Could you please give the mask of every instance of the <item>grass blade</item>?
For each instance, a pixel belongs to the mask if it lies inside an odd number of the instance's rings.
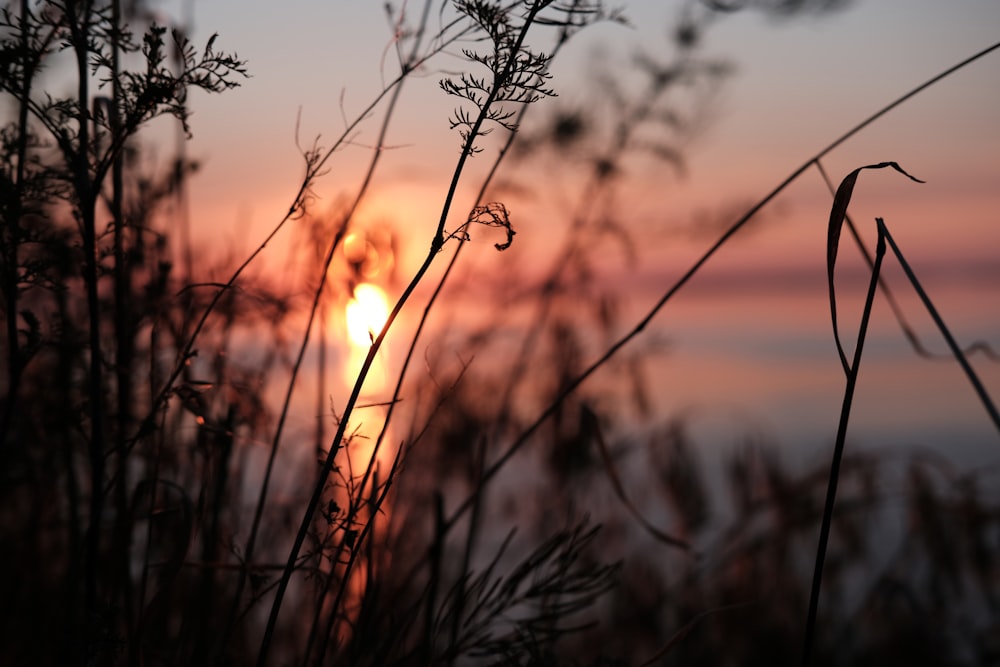
[[[884,236],[911,284],[941,332],[953,354],[961,366],[998,431],[1000,434],[1000,414],[960,347],[957,343],[935,307],[923,288],[881,219],[877,219],[879,227],[880,238]]]
[[[675,632],[669,639],[666,644],[659,649],[656,654],[641,664],[640,667],[647,667],[656,664],[665,659],[670,652],[706,619],[713,615],[738,609],[748,606],[751,603],[739,603],[710,609],[703,611],[698,614],[690,621]]]
[[[915,178],[904,170],[895,162],[890,161],[859,167],[848,174],[842,181],[837,189],[831,209],[827,238],[827,269],[831,315],[834,337],[838,352],[845,374],[850,375],[851,371],[839,334],[837,318],[834,276],[834,271],[842,228],[858,177],[861,171],[869,169],[879,169],[890,167],[918,183],[924,183],[919,179]]]
[[[847,428],[863,347],[875,294],[877,290],[881,267],[886,248],[884,229],[879,218],[879,233],[873,267],[852,364],[847,366],[847,380],[829,478],[811,588],[809,607],[804,638],[802,662],[803,667],[808,667],[813,644],[823,569],[832,520],[840,469],[845,445]],[[859,170],[851,173],[856,177]]]
[[[691,551],[691,545],[685,540],[669,535],[652,525],[633,504],[626,495],[624,487],[613,463],[596,416],[590,408],[583,406],[584,419],[587,421],[589,430],[594,433],[597,446],[600,454],[604,469],[618,498],[644,529],[660,542],[687,551]]]
[[[944,353],[937,353],[926,347],[907,320],[905,315],[884,277],[879,278],[879,287],[903,334],[917,355],[924,358],[933,360],[950,359],[951,355]],[[976,340],[969,344],[963,349],[963,353],[969,356],[978,352],[991,361],[1000,362],[1000,356],[985,340]],[[861,238],[853,221],[849,214],[845,214],[844,218],[847,228],[870,269],[873,265],[872,255]],[[832,197],[837,192],[821,161],[817,160],[815,164]]]

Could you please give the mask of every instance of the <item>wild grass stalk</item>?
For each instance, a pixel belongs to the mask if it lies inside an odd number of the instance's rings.
[[[998,432],[1000,435],[1000,414],[981,381],[969,362],[966,354],[957,342],[919,281],[882,220],[878,219],[880,234],[885,236],[893,253],[907,277],[911,285],[920,298],[925,308],[931,316],[954,357],[959,364]]]
[[[374,524],[374,513],[371,521],[365,523],[363,530],[356,540],[356,547],[351,547],[346,543],[358,509],[365,504],[362,499],[366,493],[370,494],[369,508],[374,512],[378,511],[384,499],[384,493],[374,481],[370,491],[366,491],[369,479],[377,479],[376,466],[383,438],[379,436],[376,440],[360,482],[343,523],[349,528],[343,534],[330,562],[338,564],[342,553],[348,552],[348,562],[339,581],[325,630],[321,637],[317,662],[323,662],[327,646],[340,612],[340,604],[350,578],[353,561],[361,545],[372,543],[366,539]],[[383,145],[402,90],[399,85],[389,101],[383,122],[380,129],[372,159],[356,197],[345,215],[344,230],[351,221],[374,176],[383,149]],[[396,43],[400,59],[399,65],[402,71],[413,71],[413,63],[417,61],[422,45],[422,38],[427,27],[431,3],[425,1],[414,33],[415,37],[407,55],[402,54],[401,45]],[[316,634],[320,627],[321,614],[328,594],[335,583],[338,573],[336,567],[332,567],[327,583],[322,586],[305,652],[305,662],[309,661]],[[321,283],[325,282],[336,247],[334,243],[324,262]],[[401,450],[397,452],[386,483],[391,483],[401,458]],[[335,459],[335,448],[340,446],[339,441],[335,441],[327,456]],[[315,312],[319,304],[320,291],[318,289],[311,313]],[[403,18],[400,14],[397,25],[401,25]],[[341,417],[346,426],[347,414]],[[283,410],[289,409],[287,400]],[[302,352],[306,349],[303,343]]]
[[[848,423],[857,382],[866,334],[885,252],[885,238],[882,232],[883,228],[880,224],[872,271],[852,361],[846,370],[847,379],[829,477],[819,538],[805,631],[802,663],[804,667],[809,664],[812,651],[822,575],[832,521],[833,513],[846,439]],[[831,256],[835,256],[840,234],[831,233],[829,239]],[[831,227],[838,212],[836,203],[831,218]],[[838,229],[843,220],[843,211],[839,211]],[[858,172],[851,172],[856,178]],[[850,199],[849,193],[845,199]]]
[[[3,201],[4,235],[4,260],[3,291],[6,313],[8,395],[0,415],[0,448],[5,446],[12,416],[17,405],[23,367],[26,362],[20,343],[17,317],[13,314],[21,312],[18,304],[20,288],[18,271],[22,235],[21,220],[27,193],[26,170],[29,140],[29,102],[37,61],[26,57],[23,63],[23,74],[20,90],[21,94],[17,101],[17,131],[14,149],[16,153],[16,168],[12,179],[10,195]],[[33,52],[28,23],[28,0],[21,0],[19,21],[20,47],[25,54]]]
[[[831,210],[827,243],[827,267],[831,317],[837,350],[845,371],[847,382],[830,471],[813,577],[805,633],[802,663],[804,667],[810,663],[812,651],[823,570],[836,498],[836,494],[854,392],[856,387],[863,346],[875,293],[881,283],[881,266],[888,242],[911,284],[935,322],[1000,434],[1000,416],[978,377],[906,261],[881,218],[876,218],[877,234],[877,246],[871,268],[871,277],[852,363],[848,363],[840,338],[837,323],[834,271],[842,230],[857,179],[863,170],[890,167],[917,182],[923,183],[907,173],[895,163],[887,162],[855,169],[845,177],[836,191]]]
[[[323,465],[289,553],[288,563],[279,583],[262,639],[257,664],[266,665],[277,617],[300,551],[334,465],[337,451],[372,364],[388,332],[399,313],[430,267],[446,240],[445,227],[466,162],[478,149],[476,145],[487,122],[503,123],[511,118],[509,114],[496,106],[502,102],[527,103],[546,93],[541,86],[544,81],[546,58],[539,59],[524,50],[524,41],[537,16],[547,3],[537,0],[529,6],[519,26],[508,26],[509,18],[497,7],[472,3],[459,6],[466,10],[471,21],[486,31],[494,42],[495,56],[483,56],[480,62],[492,70],[493,81],[489,83],[469,77],[458,84],[450,82],[441,85],[473,103],[479,109],[474,117],[463,111],[456,112],[453,127],[462,128],[463,145],[445,198],[429,252],[393,307],[383,328],[373,340],[348,399],[329,453]]]
[[[948,359],[952,357],[946,355],[936,354],[926,347],[908,321],[885,277],[880,275],[878,280],[881,293],[892,313],[904,336],[911,346],[916,354],[927,359]],[[874,260],[872,255],[862,239],[854,222],[849,213],[844,211],[844,223],[870,270],[873,269]],[[975,341],[964,348],[963,353],[967,355],[978,352],[993,360],[998,360],[997,354],[986,341]],[[832,197],[836,195],[836,188],[821,161],[817,160],[816,165]]]
[[[379,450],[387,434],[396,407],[400,402],[407,374],[430,316],[445,287],[450,281],[468,238],[460,238],[425,304],[409,341],[380,430],[375,442],[375,453]],[[550,62],[556,60],[560,52],[575,34],[587,25],[602,21],[625,23],[623,17],[617,12],[606,13],[595,6],[591,10],[586,3],[574,3],[566,7],[552,47],[548,54]],[[520,133],[510,131],[497,153],[475,196],[476,207],[485,205],[488,193]],[[479,525],[478,512],[483,497],[476,495],[462,556],[460,571],[469,571]],[[505,425],[514,385],[524,370],[527,355],[514,357],[518,369],[510,374],[511,382],[499,404],[504,407],[496,423]],[[438,562],[441,544],[449,531],[442,525],[436,524],[441,530],[436,530],[428,560],[433,564]],[[455,597],[457,607],[453,617],[452,644],[455,643],[465,597],[460,589]],[[477,450],[476,469],[480,475],[486,464],[488,443],[481,439],[475,446]],[[531,106],[523,105],[517,111],[511,122],[511,127],[520,128]],[[479,491],[485,487],[480,477],[472,484]],[[433,604],[428,604],[426,622],[430,623]],[[421,439],[419,434],[408,444],[411,450]],[[460,587],[464,585],[464,579],[460,578],[456,585]],[[514,231],[508,228],[508,243]],[[432,410],[428,422],[432,419],[436,411]],[[585,18],[576,18],[577,12]],[[434,514],[443,520],[443,515]],[[436,504],[436,510],[442,509]],[[524,348],[530,347],[526,342]]]

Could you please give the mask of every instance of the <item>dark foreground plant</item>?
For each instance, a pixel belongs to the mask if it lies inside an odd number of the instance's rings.
[[[919,183],[923,182],[909,175],[895,163],[882,163],[856,169],[846,176],[835,193],[828,231],[828,248],[827,259],[831,314],[836,345],[846,376],[846,386],[829,478],[812,583],[803,652],[803,666],[810,663],[824,563],[828,544],[850,413],[871,312],[881,274],[882,263],[888,243],[914,289],[927,309],[990,417],[1000,434],[1000,414],[975,372],[906,261],[881,218],[876,218],[877,244],[871,268],[871,278],[861,319],[853,360],[848,362],[840,340],[837,324],[834,270],[843,224],[858,176],[864,170],[890,167]]]
[[[115,644],[142,632],[131,608],[135,583],[128,546],[134,538],[139,509],[133,503],[143,486],[131,487],[134,418],[146,387],[132,392],[138,368],[140,329],[162,320],[155,306],[170,268],[152,261],[159,252],[150,244],[142,217],[156,203],[148,181],[125,184],[124,173],[138,130],[157,116],[173,116],[187,132],[189,90],[220,92],[236,86],[246,71],[237,56],[214,51],[215,36],[199,51],[183,35],[153,24],[136,40],[117,2],[23,2],[6,5],[0,16],[0,91],[17,112],[17,120],[3,128],[3,303],[6,322],[6,392],[0,433],[7,470],[16,471],[5,489],[16,500],[38,469],[30,463],[39,456],[59,465],[44,472],[45,488],[65,484],[69,513],[54,512],[68,535],[64,544],[66,570],[54,579],[61,585],[38,596],[55,595],[64,602],[55,656],[104,662],[116,652]],[[76,92],[60,98],[38,88],[41,72],[61,58],[75,75]],[[51,414],[20,408],[52,371],[58,379],[63,406]],[[136,306],[136,281],[145,281],[150,298]],[[26,535],[40,540],[39,530],[28,525]],[[59,424],[51,433],[38,418]],[[151,482],[154,496],[160,491],[155,473]],[[152,356],[162,352],[154,342]],[[176,53],[168,66],[168,51]]]

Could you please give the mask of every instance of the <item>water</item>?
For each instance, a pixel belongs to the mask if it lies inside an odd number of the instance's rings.
[[[847,382],[834,344],[825,271],[786,268],[765,270],[719,272],[703,282],[696,279],[665,306],[653,323],[653,334],[667,337],[668,353],[650,359],[646,371],[661,413],[694,409],[710,418],[699,418],[706,448],[738,440],[740,431],[751,427],[765,431],[781,449],[805,460],[825,451],[835,438]],[[950,355],[942,336],[907,284],[891,275],[891,286],[909,324],[926,347],[936,355],[932,360],[920,355],[909,345],[884,296],[877,296],[864,349],[848,433],[852,446],[879,449],[927,449],[939,452],[963,466],[978,467],[1000,459],[1000,436],[961,368]],[[1000,280],[982,279],[983,271],[937,272],[926,287],[956,339],[964,346],[980,340],[1000,350]],[[838,310],[840,330],[849,360],[852,356],[866,287],[862,273],[838,276]],[[968,359],[991,397],[1000,396],[1000,362],[975,353]],[[630,311],[637,312],[656,298],[655,280],[643,280],[630,301]]]

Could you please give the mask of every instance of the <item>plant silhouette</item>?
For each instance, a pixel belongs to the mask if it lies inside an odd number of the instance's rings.
[[[0,129],[0,196],[4,355],[0,433],[0,529],[4,614],[0,624],[0,662],[7,664],[181,665],[986,664],[996,660],[998,511],[986,474],[964,474],[934,457],[878,455],[847,448],[846,434],[872,307],[885,299],[918,358],[933,357],[904,318],[882,269],[897,262],[998,431],[1000,416],[970,357],[997,360],[987,342],[959,345],[883,218],[876,221],[877,247],[868,249],[847,210],[866,169],[903,168],[893,161],[856,168],[834,190],[825,161],[845,141],[928,87],[1000,47],[986,48],[885,107],[819,152],[729,226],[640,319],[629,323],[620,309],[621,290],[600,274],[610,255],[637,264],[644,241],[622,214],[635,171],[684,174],[688,147],[734,69],[707,49],[705,34],[732,13],[756,11],[783,18],[841,9],[844,1],[682,2],[664,51],[638,50],[626,75],[596,67],[589,99],[565,102],[552,71],[568,44],[597,24],[629,30],[628,15],[598,0],[461,0],[384,6],[392,32],[381,89],[330,144],[299,144],[304,171],[284,215],[246,257],[191,245],[182,214],[187,183],[198,172],[182,145],[198,129],[190,97],[244,85],[248,63],[220,47],[226,34],[195,44],[180,30],[150,22],[142,2],[19,0],[5,3],[0,18],[0,95],[11,114]],[[701,455],[696,412],[660,415],[649,399],[650,362],[672,350],[644,332],[656,316],[743,226],[814,166],[831,189],[827,258],[832,326],[846,382],[832,465],[790,469],[761,435],[749,431],[735,454],[712,466]],[[374,191],[406,88],[427,80],[456,106],[447,120],[458,147],[429,236],[417,240],[366,224],[359,213]],[[329,389],[327,372],[342,343],[330,316],[406,242],[426,248],[412,275],[393,263],[384,282],[396,299],[345,393]],[[359,186],[323,210],[314,194],[334,155],[377,110],[382,120]],[[871,270],[854,354],[841,343],[834,265],[850,237]],[[403,353],[386,394],[366,404],[365,384],[390,335]],[[298,236],[286,277],[257,269],[272,240],[291,227]],[[303,436],[294,425],[305,377],[315,370],[315,431]],[[169,160],[157,160],[153,120],[171,118],[181,141]],[[543,260],[526,272],[515,255],[520,242],[547,245]],[[887,551],[879,532],[905,516],[899,543]],[[553,203],[558,220],[522,213],[531,201]],[[480,238],[492,243],[501,271],[474,253]],[[60,92],[46,74],[65,72],[73,92]]]

